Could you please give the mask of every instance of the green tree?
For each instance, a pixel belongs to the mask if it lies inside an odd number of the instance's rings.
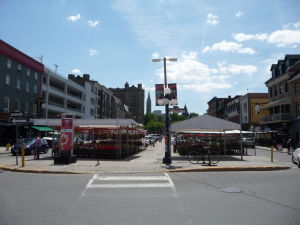
[[[161,134],[163,131],[164,127],[164,123],[162,122],[152,120],[150,121],[149,121],[145,127],[148,132],[151,133],[156,133]]]
[[[195,113],[190,113],[188,117],[189,118],[191,118],[199,116],[199,114]]]

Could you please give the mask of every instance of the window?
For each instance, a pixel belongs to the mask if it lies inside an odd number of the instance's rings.
[[[18,64],[17,70],[20,71],[22,71],[22,65],[20,64]]]
[[[7,61],[7,68],[10,69],[11,69],[12,62],[9,58]]]
[[[299,97],[300,97],[300,84],[299,83],[295,83],[295,95]]]
[[[296,115],[297,117],[300,116],[300,102],[296,103]]]
[[[7,74],[6,77],[5,85],[6,83],[6,85],[10,85],[10,75]]]
[[[277,85],[275,85],[274,88],[274,96],[277,96]]]
[[[15,111],[20,111],[20,99],[16,99],[15,102]]]
[[[30,82],[26,81],[26,92],[29,92],[29,83]]]
[[[94,109],[90,109],[90,115],[93,116],[94,116]]]
[[[33,115],[36,115],[36,104],[33,104]]]
[[[243,106],[243,111],[246,112],[247,112],[247,103],[244,103]]]
[[[21,80],[19,79],[17,79],[17,89],[21,89]]]
[[[30,77],[30,69],[27,69],[27,76]]]
[[[279,89],[279,94],[281,94],[285,92],[285,83],[281,83]]]
[[[33,90],[34,94],[37,94],[37,85],[34,85],[34,89]]]
[[[269,87],[269,94],[272,99],[273,94],[272,91],[272,87]]]
[[[9,112],[9,97],[4,97],[4,112]]]
[[[27,102],[25,102],[25,111],[24,109],[25,113],[27,113],[29,112],[29,103]]]
[[[35,80],[38,80],[38,73],[36,71],[34,75]]]
[[[288,85],[286,80],[285,85],[285,92],[288,92]]]

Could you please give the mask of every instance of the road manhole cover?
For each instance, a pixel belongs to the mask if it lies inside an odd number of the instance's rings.
[[[239,189],[234,187],[228,187],[224,188],[220,188],[219,190],[227,193],[239,193],[243,192]]]

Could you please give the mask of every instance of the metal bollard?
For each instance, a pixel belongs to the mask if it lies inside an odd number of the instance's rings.
[[[22,162],[22,167],[25,167],[25,145],[26,144],[22,143],[21,148]]]
[[[271,146],[271,162],[275,161],[274,160],[274,148],[275,147]]]

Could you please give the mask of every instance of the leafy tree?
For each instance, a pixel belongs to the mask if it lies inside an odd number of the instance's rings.
[[[199,114],[195,113],[190,113],[188,117],[189,118],[191,118],[199,116]]]
[[[163,131],[164,127],[164,123],[162,122],[152,120],[150,121],[149,121],[145,127],[148,132],[151,133],[156,133],[161,134]]]

